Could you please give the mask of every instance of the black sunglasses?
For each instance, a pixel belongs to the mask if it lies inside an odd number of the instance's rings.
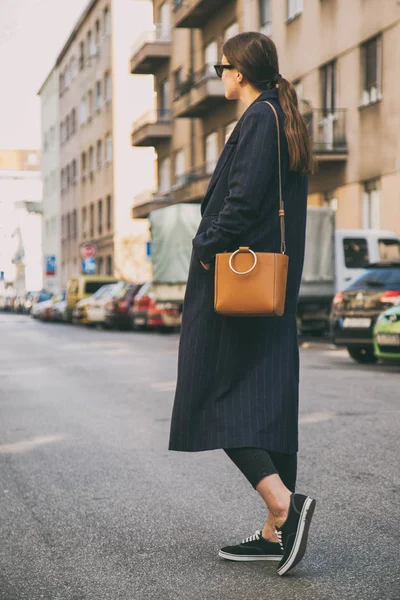
[[[214,65],[215,70],[218,77],[221,78],[223,73],[223,70],[226,69],[230,70],[236,68],[232,65],[228,64],[218,64]]]

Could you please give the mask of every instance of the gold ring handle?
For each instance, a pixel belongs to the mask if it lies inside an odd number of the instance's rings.
[[[237,274],[242,275],[250,273],[255,267],[257,263],[257,256],[249,247],[248,251],[253,255],[254,259],[254,263],[250,269],[244,272],[240,272],[234,269],[232,265],[232,260],[235,255],[241,251],[239,250],[235,251],[230,257],[229,262],[229,266],[232,271]]]

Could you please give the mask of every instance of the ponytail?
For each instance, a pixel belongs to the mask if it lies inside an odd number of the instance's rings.
[[[315,162],[313,156],[310,138],[303,118],[299,111],[296,91],[293,85],[283,77],[279,77],[277,82],[279,102],[285,116],[285,120],[284,129],[288,144],[289,158],[289,169],[304,174],[315,173]]]

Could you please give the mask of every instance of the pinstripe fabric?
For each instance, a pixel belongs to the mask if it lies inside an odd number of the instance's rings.
[[[218,448],[257,447],[280,453],[295,453],[298,449],[298,413],[299,357],[296,323],[296,307],[304,259],[307,195],[307,178],[288,171],[288,151],[283,129],[283,115],[277,99],[277,89],[262,93],[242,115],[221,155],[201,205],[202,219],[194,239],[183,310],[178,357],[178,376],[171,422],[169,449],[180,451],[200,451]],[[234,251],[241,245],[248,245],[255,251],[280,252],[280,235],[278,209],[277,132],[272,109],[262,101],[267,99],[275,104],[280,119],[284,200],[286,212],[286,233],[289,264],[285,313],[283,317],[228,317],[215,313],[213,305],[214,287],[214,255],[225,250]],[[211,269],[206,272],[199,261],[211,262]]]

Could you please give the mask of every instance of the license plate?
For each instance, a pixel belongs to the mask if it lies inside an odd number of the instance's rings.
[[[181,324],[181,318],[180,316],[164,315],[163,316],[163,320],[165,325],[172,326],[177,326]]]
[[[135,323],[140,325],[145,324],[145,319],[143,318],[135,318]]]
[[[343,322],[343,327],[346,328],[369,328],[371,324],[371,319],[369,318],[345,318]]]
[[[400,346],[400,334],[377,334],[377,341],[379,345],[394,346]]]

